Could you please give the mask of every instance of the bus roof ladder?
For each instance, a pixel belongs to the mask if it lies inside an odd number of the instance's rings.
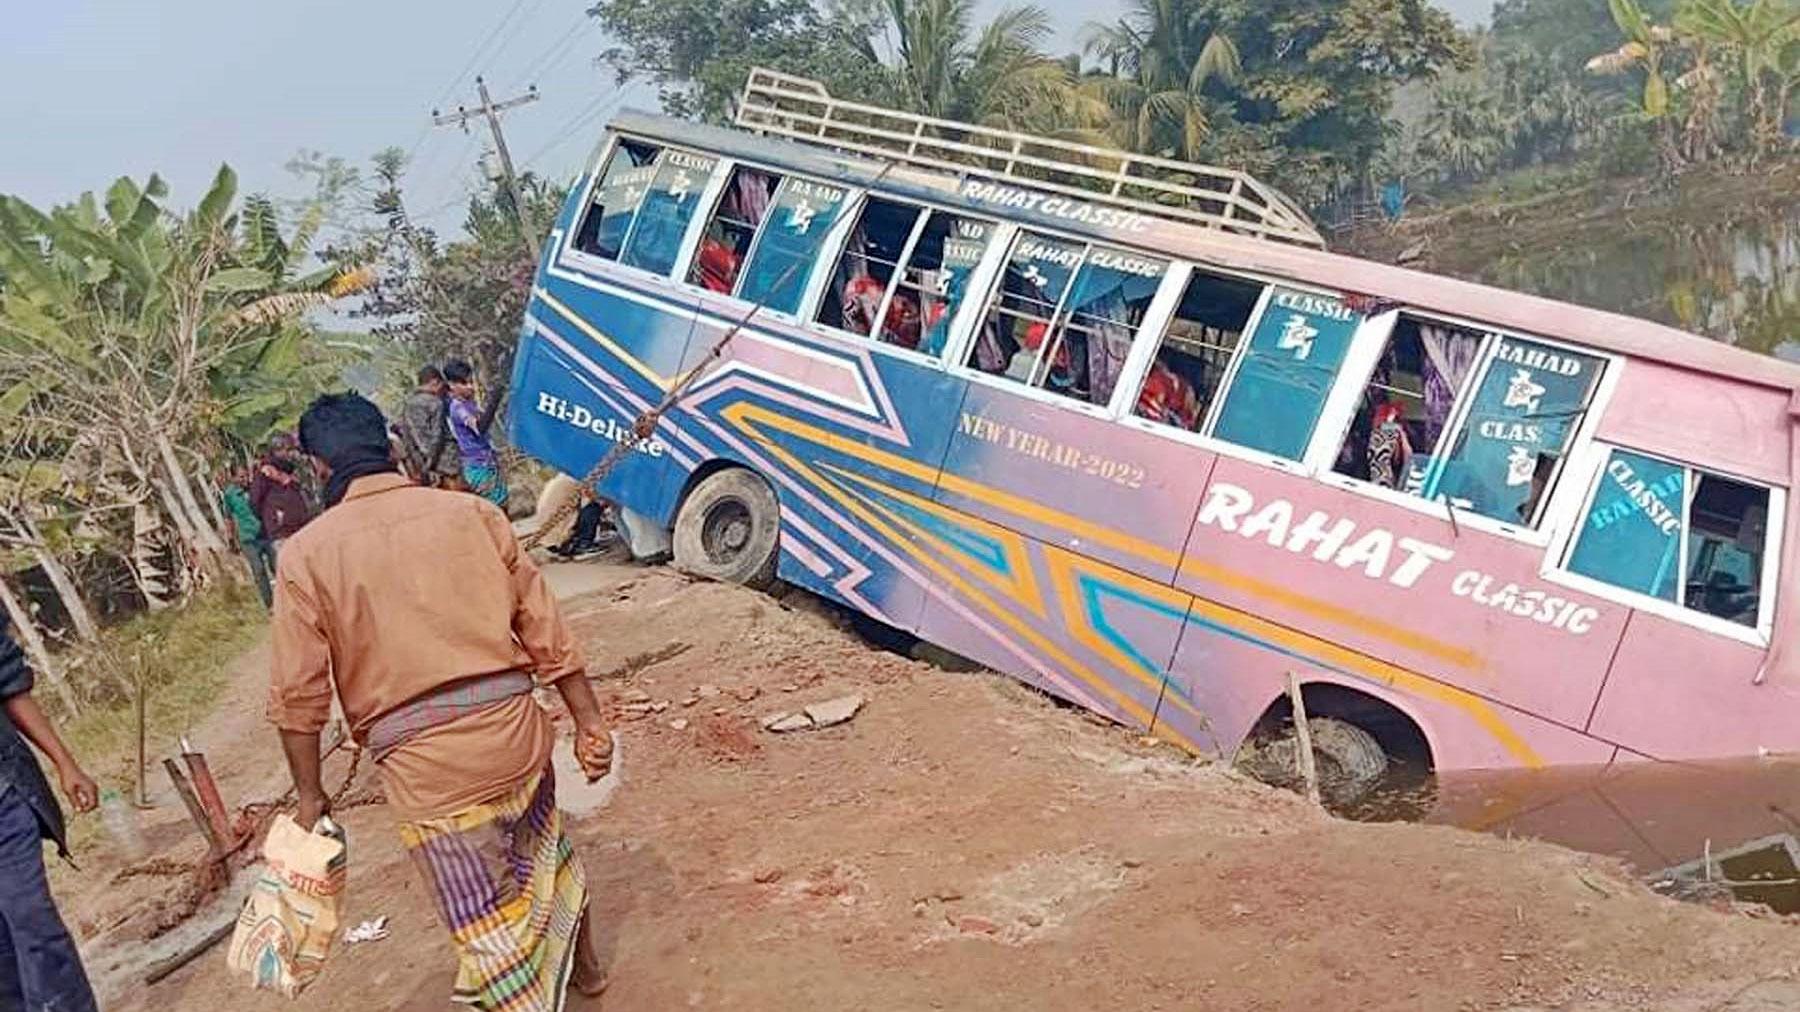
[[[1285,195],[1242,171],[1178,161],[893,110],[834,98],[819,81],[758,67],[751,70],[736,114],[736,125],[754,131],[966,179],[1002,180],[1036,190],[1049,191],[1155,217],[1321,249],[1325,240],[1304,212]]]

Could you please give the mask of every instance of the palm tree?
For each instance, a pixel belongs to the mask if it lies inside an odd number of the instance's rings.
[[[884,59],[871,41],[863,43],[866,58],[887,68],[897,105],[933,117],[1054,135],[1090,128],[1105,114],[1078,86],[1076,68],[1046,56],[1041,49],[1054,33],[1050,18],[1042,8],[1030,6],[1004,8],[977,32],[972,25],[976,0],[884,0],[881,10],[893,51]]]
[[[1131,0],[1126,13],[1112,24],[1092,24],[1087,28],[1086,52],[1111,70],[1110,101],[1119,115],[1119,142],[1144,153],[1169,153],[1195,159],[1209,133],[1217,102],[1206,93],[1210,83],[1234,84],[1242,77],[1239,49],[1229,36],[1215,30],[1204,11],[1190,0]]]
[[[1422,126],[1420,145],[1423,154],[1444,166],[1453,181],[1466,181],[1489,170],[1501,154],[1508,131],[1507,120],[1498,103],[1496,94],[1474,77],[1447,80],[1434,89],[1431,106]]]

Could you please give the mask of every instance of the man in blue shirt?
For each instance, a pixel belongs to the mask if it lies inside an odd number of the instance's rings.
[[[27,739],[52,762],[63,791],[79,813],[97,807],[96,788],[31,695],[35,679],[19,646],[0,630],[0,1009],[34,1012],[96,1012],[97,1006],[75,945],[57,911],[48,887],[41,842],[54,841],[65,860],[68,856],[62,812],[27,744]]]

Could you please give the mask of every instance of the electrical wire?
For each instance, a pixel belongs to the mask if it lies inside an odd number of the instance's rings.
[[[557,130],[549,142],[520,162],[528,168],[535,165],[546,155],[564,146],[572,139],[582,136],[582,132],[596,119],[612,111],[622,102],[628,93],[628,89],[616,88],[610,93],[597,97]]]

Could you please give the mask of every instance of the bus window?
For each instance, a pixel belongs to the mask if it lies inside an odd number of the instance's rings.
[[[1297,461],[1303,456],[1362,316],[1335,296],[1277,286],[1248,341],[1213,428],[1215,438],[1282,459]]]
[[[740,166],[734,170],[703,235],[688,276],[688,282],[716,292],[729,294],[735,290],[744,260],[765,217],[781,177],[761,170]]]
[[[593,192],[591,203],[577,231],[574,246],[581,252],[608,259],[617,259],[643,197],[656,173],[655,163],[662,150],[655,146],[620,138]]]
[[[1083,244],[1022,232],[1015,242],[1000,283],[995,292],[967,364],[986,373],[1002,375],[1028,385],[1032,382],[1039,355],[1086,250]],[[1067,361],[1056,379],[1046,376],[1046,381],[1071,385]]]
[[[1134,411],[1139,417],[1192,432],[1199,431],[1264,290],[1262,284],[1194,272],[1139,393]]]
[[[701,194],[719,164],[718,158],[672,149],[664,153],[624,243],[620,263],[668,276],[676,263],[688,225],[696,211]]]
[[[1051,365],[1038,364],[1038,385],[1068,397],[1103,406],[1109,404],[1136,333],[1169,267],[1167,261],[1094,246],[1074,281],[1061,322],[1039,357]],[[1068,383],[1058,382],[1059,375],[1067,375]]]
[[[1423,467],[1420,494],[1507,523],[1534,527],[1573,436],[1585,415],[1605,364],[1601,358],[1512,337],[1494,340],[1460,429],[1446,436],[1440,458]]]
[[[1479,362],[1486,338],[1480,334],[1452,326],[1431,324],[1404,315],[1398,320],[1362,398],[1334,467],[1337,473],[1392,489],[1422,494],[1426,475],[1458,405],[1458,400]]]
[[[899,262],[914,231],[921,212],[913,206],[871,197],[866,203],[834,271],[830,287],[820,306],[816,320],[826,326],[908,348],[917,348],[920,340],[920,318],[917,300],[902,293],[889,298],[899,274]],[[883,320],[878,332],[874,324],[879,317]]]
[[[781,185],[739,283],[739,297],[777,311],[789,313],[796,312],[809,280],[811,265],[817,261],[834,223],[843,209],[848,192],[844,187],[789,177]]]
[[[1769,489],[1617,448],[1608,459],[1566,564],[1569,571],[1624,589],[1747,626],[1757,626],[1771,496]]]
[[[966,294],[970,275],[985,256],[995,232],[995,226],[989,222],[934,210],[930,216],[905,268],[894,297],[896,302],[906,297],[919,306],[923,334],[919,349],[936,357],[942,354],[953,322]]]

